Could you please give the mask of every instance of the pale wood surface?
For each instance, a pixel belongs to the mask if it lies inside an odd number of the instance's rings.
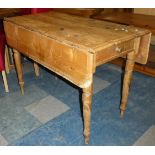
[[[92,100],[93,89],[93,85],[92,83],[89,87],[85,88],[83,88],[82,100],[83,102],[83,108],[84,124],[84,132],[85,140],[85,144],[88,144],[90,136],[90,128],[91,116]]]
[[[128,99],[129,91],[130,84],[133,70],[135,61],[135,55],[134,51],[127,54],[127,60],[126,65],[124,78],[123,85],[122,97],[120,109],[121,109],[120,113],[122,118],[124,115],[124,113],[126,109]]]
[[[70,15],[54,12],[48,12],[35,15],[30,15],[19,17],[6,18],[4,22],[4,26],[6,35],[7,43],[16,50],[14,50],[14,55],[17,72],[20,85],[22,92],[24,83],[23,79],[21,62],[20,61],[20,53],[24,54],[38,63],[53,71],[83,89],[83,96],[82,94],[83,104],[84,128],[85,143],[88,143],[90,135],[91,110],[92,94],[92,90],[93,80],[92,78],[97,66],[105,63],[121,56],[128,55],[130,62],[130,55],[134,52],[135,56],[137,56],[141,48],[147,53],[149,49],[141,47],[145,46],[148,47],[150,42],[150,33],[148,30],[131,27],[122,26],[122,25],[85,18]],[[126,71],[132,73],[132,67],[134,63],[134,59],[131,64],[126,66]],[[125,78],[124,83],[130,83],[130,78]],[[128,90],[125,86],[124,91],[128,92]],[[124,100],[124,105],[126,105],[127,100]],[[137,42],[137,38],[140,42],[140,46]],[[128,99],[128,94],[127,92],[126,97]],[[147,55],[145,59],[147,60]],[[128,74],[125,75],[128,77]]]
[[[34,63],[34,67],[35,75],[38,76],[40,75],[39,69],[39,65],[35,62]]]
[[[135,41],[134,48],[135,50],[127,54],[127,58],[126,62],[125,73],[123,83],[122,98],[120,107],[121,111],[121,117],[125,116],[124,115],[125,109],[126,111],[127,104],[129,93],[129,89],[131,81],[132,74],[134,67],[136,56],[136,52],[138,51],[140,43],[140,38],[136,38]]]
[[[132,74],[134,67],[136,55],[136,52],[134,51],[132,52],[131,52],[127,54],[127,59],[126,63],[125,72],[123,84],[122,97],[120,109],[121,109],[121,117],[123,117],[125,111],[127,106],[127,104],[129,93],[129,89],[131,80]],[[139,42],[136,44],[139,45]],[[138,47],[139,49],[139,46]]]
[[[136,63],[134,67],[134,71],[137,71],[141,73],[145,74],[149,76],[155,77],[155,69],[150,67],[150,66],[145,65],[141,65]],[[116,65],[118,65],[122,68],[124,68],[125,64],[125,59],[121,58],[118,58],[113,60],[110,62]]]
[[[136,63],[134,67],[134,71],[137,71],[146,75],[150,76],[155,77],[155,46],[150,46],[149,57],[148,56],[148,61],[146,65],[143,65]],[[111,63],[121,66],[123,69],[125,65],[125,59],[121,58],[118,58],[113,60],[112,59]]]
[[[152,16],[154,12],[155,9],[145,8],[140,9],[138,8],[139,9],[134,9],[134,12],[136,13],[123,13],[117,12],[101,14],[94,17],[92,17],[96,19],[103,20],[118,23],[129,25],[135,25],[141,27],[143,27],[148,29],[154,34],[155,34],[155,16]],[[148,60],[149,62],[144,66],[145,65],[136,64],[135,66],[135,70],[142,73],[155,77],[155,71],[154,67],[152,67],[155,61],[152,61],[155,54],[154,55],[154,51],[151,50],[149,53],[148,58],[149,56]],[[142,51],[139,57],[141,58],[136,62],[142,62],[142,58],[146,58],[144,51],[143,53]],[[122,61],[124,60],[119,59],[118,60],[114,60],[113,63],[118,64],[122,64]],[[152,35],[151,42],[153,42],[154,38]],[[144,64],[146,63],[142,63],[140,64]],[[150,62],[151,60],[151,64]],[[140,13],[142,14],[139,14]],[[144,47],[145,49],[145,46]],[[119,61],[121,62],[118,62]]]
[[[131,25],[132,25],[145,28],[149,29],[154,35],[155,33],[155,16],[149,15],[143,15],[134,13],[130,13],[114,12],[116,13],[111,12],[110,13],[102,14],[98,15],[92,18],[108,21],[122,24]]]
[[[23,70],[21,62],[21,55],[19,51],[18,53],[18,51],[14,49],[13,51],[14,53],[14,57],[16,69],[18,78],[21,91],[22,94],[24,94],[24,83],[23,74]]]
[[[134,10],[134,13],[139,14],[151,15],[155,16],[155,8],[134,8],[133,12]]]
[[[5,69],[7,74],[11,73],[10,72],[10,64],[9,57],[8,48],[6,44],[5,47]]]
[[[2,76],[4,84],[5,90],[7,92],[9,92],[8,84],[5,71],[2,71]]]
[[[136,34],[139,35],[143,35],[147,33],[149,33],[149,31],[139,28],[128,27],[118,24],[111,23],[107,22],[84,18],[69,15],[55,12],[51,12],[47,13],[43,13],[35,15],[31,15],[18,17],[7,18],[6,21],[12,21],[14,24],[27,28],[32,31],[35,31],[45,36],[47,36],[51,38],[61,42],[63,41],[63,44],[78,46],[83,49],[94,53],[95,52],[101,49],[105,48],[105,46],[110,45],[115,43],[113,42],[125,41],[131,39],[133,39]],[[127,29],[128,33],[125,31],[121,29]]]

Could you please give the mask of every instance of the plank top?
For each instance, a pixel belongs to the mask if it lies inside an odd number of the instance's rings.
[[[92,53],[94,53],[114,44],[132,39],[138,36],[141,36],[150,33],[147,29],[138,28],[130,26],[126,26],[109,22],[92,19],[70,15],[62,13],[52,11],[50,12],[43,13],[32,15],[28,15],[15,17],[5,18],[5,22],[10,22],[16,25],[24,28],[29,30],[30,31],[34,31],[35,33],[39,33],[45,36],[58,41],[64,44],[66,44],[70,46],[75,46],[82,49],[86,50]]]
[[[154,35],[155,33],[155,16],[149,15],[138,14],[132,13],[128,13],[116,12],[112,12],[110,13],[100,14],[93,17],[94,19],[98,19],[112,22],[123,24],[129,25],[133,25],[144,28],[149,29]]]

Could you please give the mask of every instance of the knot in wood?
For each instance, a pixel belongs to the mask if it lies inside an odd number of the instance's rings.
[[[62,27],[59,29],[62,31],[65,29]]]

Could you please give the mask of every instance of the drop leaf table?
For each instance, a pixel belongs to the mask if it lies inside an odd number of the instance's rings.
[[[23,94],[24,94],[24,83],[21,62],[20,57],[21,53],[71,82],[79,87],[83,90],[82,95],[84,126],[84,133],[85,143],[88,144],[90,135],[91,113],[93,81],[93,74],[95,73],[96,67],[119,57],[126,57],[126,65],[123,85],[122,94],[122,100],[120,105],[121,117],[124,114],[127,104],[129,89],[133,68],[135,62],[141,62],[146,63],[148,55],[151,34],[148,30],[131,26],[126,26],[98,20],[85,18],[51,11],[51,12],[43,13],[32,15],[5,18],[4,25],[7,42],[14,50],[14,56],[17,73],[20,87]]]

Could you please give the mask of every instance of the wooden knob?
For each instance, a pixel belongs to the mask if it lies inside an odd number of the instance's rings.
[[[115,50],[117,52],[121,52],[122,50],[122,48],[120,47],[116,47]]]

